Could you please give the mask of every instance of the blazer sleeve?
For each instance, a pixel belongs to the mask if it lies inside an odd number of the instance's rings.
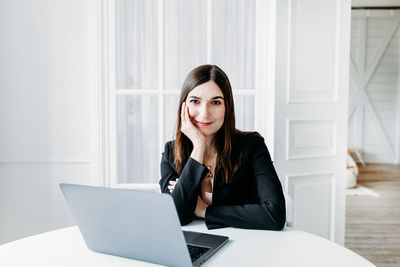
[[[212,229],[224,227],[232,227],[252,229],[280,230],[284,227],[286,219],[285,201],[281,184],[272,163],[270,155],[262,137],[258,134],[257,136],[247,137],[252,139],[251,144],[245,144],[251,147],[251,154],[253,154],[250,165],[253,170],[254,177],[256,182],[256,188],[259,198],[259,203],[254,204],[232,205],[223,205],[209,206],[206,211],[205,221],[208,229]]]
[[[208,169],[202,164],[192,158],[189,159],[182,171],[181,175],[179,175],[173,166],[172,147],[171,143],[167,143],[165,146],[165,150],[162,155],[160,167],[161,169],[161,178],[159,182],[162,193],[166,193],[171,195],[174,201],[179,218],[182,226],[192,221],[197,202],[197,196],[199,195],[201,182],[208,172]],[[175,187],[171,194],[168,188],[169,181],[179,179]]]

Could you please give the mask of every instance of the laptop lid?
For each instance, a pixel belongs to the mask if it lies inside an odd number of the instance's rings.
[[[94,251],[119,256],[170,266],[192,266],[192,264],[172,197],[170,195],[129,189],[115,189],[82,185],[60,184],[61,189],[77,223],[88,248]],[[197,262],[192,263],[196,266],[203,262],[228,240],[227,236],[214,244],[212,240],[209,247],[213,249]],[[196,239],[204,241],[204,237]]]

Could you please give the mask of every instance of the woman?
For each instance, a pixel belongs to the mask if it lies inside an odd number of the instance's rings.
[[[178,113],[176,137],[174,141],[167,142],[161,161],[161,176],[160,184],[162,192],[172,194],[182,226],[193,220],[194,215],[205,219],[206,226],[210,229],[225,227],[232,227],[254,229],[281,230],[285,223],[285,201],[281,185],[271,161],[270,155],[262,137],[257,133],[244,133],[235,128],[234,106],[231,86],[227,76],[220,68],[214,65],[202,65],[191,71],[184,82],[180,97]]]

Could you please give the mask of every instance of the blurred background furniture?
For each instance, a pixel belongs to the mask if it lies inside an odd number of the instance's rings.
[[[358,161],[363,165],[361,166],[365,166],[365,163],[362,156],[361,152],[361,148],[357,147],[351,147],[353,148],[349,148],[348,151],[352,156],[354,155],[356,156]]]
[[[358,167],[351,154],[351,153],[349,148],[347,155],[347,163],[346,188],[352,188],[356,186],[357,182],[357,175],[359,174],[359,170]],[[359,152],[359,150],[356,151]]]

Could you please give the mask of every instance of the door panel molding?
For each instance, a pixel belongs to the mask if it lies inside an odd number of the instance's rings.
[[[336,126],[337,124],[335,119],[287,119],[287,154],[286,159],[312,158],[336,156]]]
[[[337,97],[338,83],[336,82],[337,74],[338,50],[336,49],[338,40],[337,21],[340,16],[339,11],[339,2],[335,1],[311,1],[290,1],[289,6],[292,6],[292,19],[290,20],[289,39],[289,49],[290,53],[289,58],[288,103],[337,102]],[[318,42],[319,46],[309,46],[310,42]],[[328,69],[320,69],[321,65],[327,66]],[[304,67],[304,62],[307,62],[307,67]],[[315,54],[310,58],[309,54]],[[334,29],[328,31],[325,29]],[[334,14],[331,10],[335,10]]]
[[[334,227],[335,223],[334,219],[335,213],[335,201],[334,197],[335,191],[335,173],[306,173],[299,175],[300,174],[286,176],[286,190],[292,199],[294,204],[293,225],[294,228],[300,228],[317,234],[328,239],[334,239]],[[317,223],[312,220],[309,222],[310,218],[315,218],[317,216],[325,220],[324,224]],[[318,199],[318,201],[314,201],[314,199]]]

